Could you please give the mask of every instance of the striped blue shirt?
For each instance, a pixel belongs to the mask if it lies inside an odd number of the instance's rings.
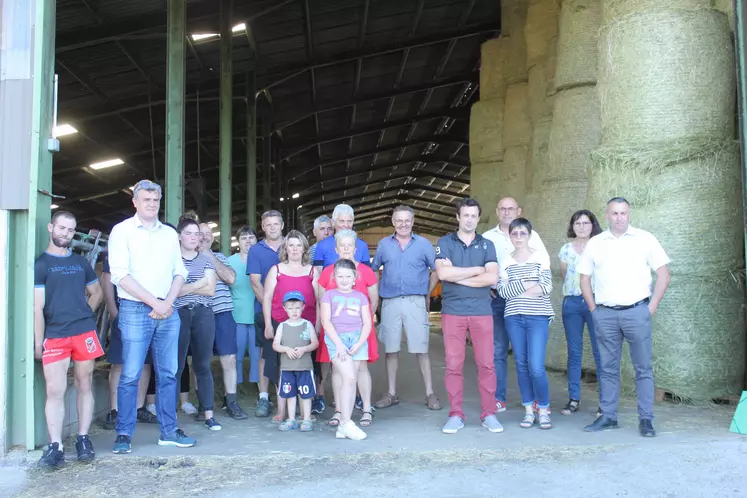
[[[536,250],[525,263],[518,263],[511,254],[507,254],[499,260],[500,270],[500,276],[497,293],[507,301],[504,316],[517,315],[554,316],[550,295],[552,288],[552,277],[548,255]],[[522,296],[526,290],[522,281],[537,282],[542,290],[542,296]]]
[[[228,285],[217,276],[216,290],[212,299],[213,312],[217,314],[222,312],[233,311],[233,302],[230,289]],[[231,267],[228,258],[220,252],[212,252],[218,261],[226,266]]]

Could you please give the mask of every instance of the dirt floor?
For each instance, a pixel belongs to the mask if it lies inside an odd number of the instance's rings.
[[[297,496],[307,492],[319,497],[347,494],[371,497],[394,493],[398,496],[501,496],[528,491],[533,496],[578,495],[596,497],[619,496],[654,497],[747,496],[747,438],[727,432],[734,408],[721,406],[697,407],[664,403],[656,408],[658,438],[644,439],[637,435],[635,400],[624,400],[620,412],[621,429],[599,434],[583,433],[583,425],[592,421],[595,408],[595,384],[585,384],[582,411],[569,418],[557,414],[567,397],[565,380],[560,374],[551,374],[555,428],[549,431],[519,429],[521,410],[514,372],[510,366],[509,410],[499,416],[506,429],[502,434],[490,434],[479,425],[475,362],[465,364],[467,426],[456,435],[443,435],[440,430],[448,411],[430,412],[423,404],[422,384],[415,359],[402,354],[399,385],[401,405],[377,412],[366,442],[338,441],[323,422],[333,412],[328,408],[311,434],[281,433],[267,418],[236,421],[220,417],[224,430],[212,433],[187,416],[180,416],[184,430],[198,439],[198,445],[190,449],[157,447],[158,427],[139,425],[133,441],[133,454],[124,457],[109,453],[115,434],[98,429],[92,435],[98,459],[89,465],[75,463],[74,444],[66,445],[68,461],[65,468],[51,474],[10,458],[0,465],[0,496],[159,496]],[[432,335],[433,370],[437,393],[445,403],[443,347],[439,335]],[[373,369],[375,399],[385,386],[382,360]],[[253,411],[254,399],[243,398],[244,407]]]

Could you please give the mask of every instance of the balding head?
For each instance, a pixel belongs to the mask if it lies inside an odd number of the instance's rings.
[[[517,201],[512,197],[504,197],[499,200],[496,210],[499,221],[499,225],[502,230],[507,230],[512,221],[521,216],[521,209]]]

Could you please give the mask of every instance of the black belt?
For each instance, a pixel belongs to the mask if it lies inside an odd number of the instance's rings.
[[[642,300],[637,302],[630,305],[618,306],[613,306],[599,305],[605,308],[616,310],[626,310],[634,308],[641,305],[648,304],[650,300],[649,298],[646,298]]]

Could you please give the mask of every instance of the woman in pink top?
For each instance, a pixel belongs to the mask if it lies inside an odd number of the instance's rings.
[[[265,313],[265,337],[270,340],[274,338],[274,332],[279,323],[286,321],[288,317],[282,303],[283,296],[290,291],[300,292],[304,297],[306,304],[302,317],[315,325],[318,334],[319,328],[318,318],[317,285],[318,275],[310,261],[308,241],[304,235],[296,230],[291,230],[280,247],[278,255],[280,263],[269,270],[264,285],[264,292],[262,298],[262,305],[265,310],[271,309],[271,313]],[[278,396],[278,411],[272,421],[281,421],[285,419],[285,404],[282,399]],[[278,379],[271,379],[277,383]]]

